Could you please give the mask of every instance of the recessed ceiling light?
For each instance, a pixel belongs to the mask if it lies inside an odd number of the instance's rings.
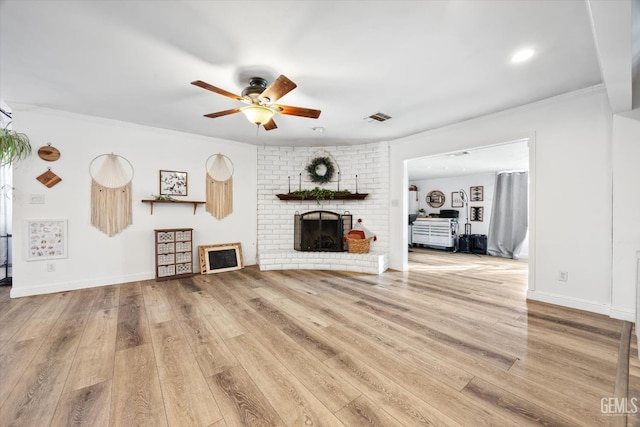
[[[316,132],[321,133],[325,131],[324,127],[312,127],[311,129]]]
[[[511,62],[516,63],[520,63],[529,60],[535,53],[535,49],[530,48],[526,48],[518,51],[511,56]]]

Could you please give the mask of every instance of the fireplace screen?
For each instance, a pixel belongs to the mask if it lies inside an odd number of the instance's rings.
[[[343,236],[352,229],[352,215],[347,213],[345,214],[340,214],[327,211],[312,211],[302,214],[296,213],[294,217],[294,249],[300,251],[338,252],[347,250],[346,244],[343,240]]]

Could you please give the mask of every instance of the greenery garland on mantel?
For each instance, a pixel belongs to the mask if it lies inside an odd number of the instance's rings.
[[[310,199],[315,198],[319,202],[326,199],[333,199],[337,195],[347,195],[352,193],[348,190],[343,190],[337,191],[316,187],[310,190],[305,190],[295,191],[288,193],[295,196],[299,196],[303,199]]]
[[[315,187],[314,189],[308,190],[303,190],[295,191],[284,194],[275,194],[281,200],[308,200],[315,199],[319,205],[322,200],[334,200],[332,199],[341,200],[364,200],[368,195],[368,193],[353,193],[348,190],[343,190],[337,191]]]

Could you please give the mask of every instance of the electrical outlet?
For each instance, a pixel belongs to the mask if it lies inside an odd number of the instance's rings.
[[[559,281],[564,282],[568,282],[568,272],[566,271],[559,271],[559,275],[558,277]]]
[[[56,272],[55,263],[47,263],[46,268],[47,266],[47,272]]]

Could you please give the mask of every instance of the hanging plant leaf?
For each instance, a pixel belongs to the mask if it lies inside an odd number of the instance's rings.
[[[9,124],[3,128],[0,128],[0,166],[9,165],[18,160],[24,159],[30,155],[32,150],[29,140],[26,134],[16,132],[12,130],[8,129]]]

